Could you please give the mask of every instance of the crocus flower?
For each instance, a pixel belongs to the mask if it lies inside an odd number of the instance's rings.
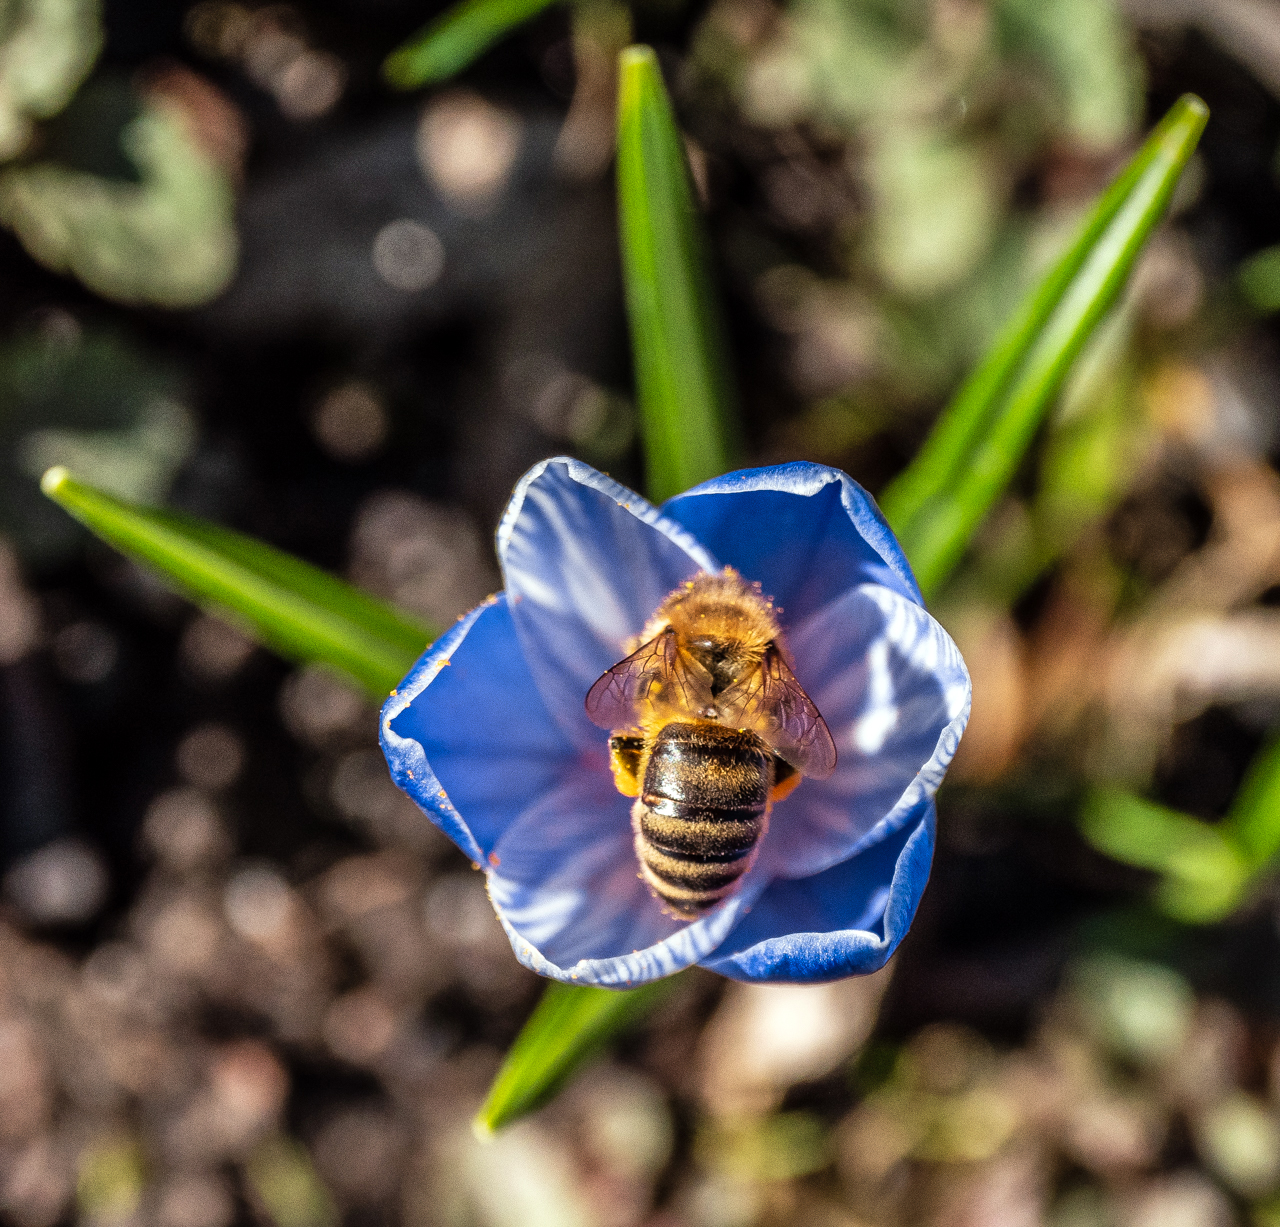
[[[738,472],[702,484],[659,508],[583,463],[561,457],[538,464],[519,482],[496,536],[506,588],[466,615],[422,656],[381,712],[381,741],[395,781],[487,875],[489,896],[522,964],[561,981],[625,988],[699,964],[730,977],[749,981],[818,982],[870,971],[882,966],[907,931],[928,878],[934,842],[934,796],[963,731],[971,700],[968,674],[953,641],[927,611],[900,547],[866,491],[838,470],[805,462]],[[583,701],[596,679],[621,659],[664,598],[696,574],[731,567],[773,598],[797,678],[826,720],[839,751],[835,771],[826,780],[806,779],[775,806],[756,861],[733,894],[690,922],[666,911],[639,877],[628,798],[619,794],[610,769],[608,735],[588,720]]]

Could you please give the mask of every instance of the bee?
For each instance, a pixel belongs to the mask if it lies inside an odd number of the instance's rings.
[[[618,792],[636,799],[631,812],[640,874],[655,895],[679,918],[691,921],[731,893],[755,861],[773,806],[806,776],[825,779],[834,769],[838,752],[824,719],[792,673],[772,604],[729,567],[719,574],[702,573],[668,595],[644,629],[637,648],[593,683],[584,704],[594,724],[610,731],[611,763]]]

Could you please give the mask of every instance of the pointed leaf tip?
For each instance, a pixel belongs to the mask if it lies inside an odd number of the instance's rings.
[[[56,499],[58,493],[71,476],[68,469],[60,465],[49,468],[43,475],[40,482],[40,487],[43,493],[48,497]]]
[[[733,379],[712,268],[683,138],[653,48],[635,44],[619,53],[617,152],[617,188],[620,245],[635,368],[638,411],[645,454],[648,493],[656,503],[735,467],[740,443]]]
[[[435,631],[331,574],[252,538],[181,513],[131,503],[75,478],[64,466],[56,466],[45,473],[40,484],[44,492],[101,539],[159,573],[189,597],[238,621],[261,641],[290,659],[324,664],[346,673],[379,700],[408,671]]]

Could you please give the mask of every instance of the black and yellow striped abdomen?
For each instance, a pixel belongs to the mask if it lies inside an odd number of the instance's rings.
[[[692,919],[725,897],[752,864],[757,846],[767,827],[774,772],[774,755],[755,733],[711,723],[671,722],[660,730],[648,751],[640,794],[632,809],[636,849],[644,880],[681,918]]]

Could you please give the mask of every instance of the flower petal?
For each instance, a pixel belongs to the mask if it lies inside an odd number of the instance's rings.
[[[840,470],[807,462],[736,472],[707,482],[666,502],[661,511],[686,529],[724,564],[735,567],[747,580],[759,581],[782,609],[784,627],[803,621],[852,587],[864,583],[879,583],[921,604],[921,596],[903,552],[869,493]]]
[[[866,584],[833,601],[794,630],[791,639],[797,673],[829,725],[839,753],[835,774],[824,780],[805,780],[775,811],[761,861],[773,876],[797,878],[823,871],[898,828],[935,793],[956,750],[970,710],[970,679],[958,649],[944,629],[919,604],[880,585]]]
[[[667,594],[700,570],[719,571],[719,564],[695,539],[636,494],[579,461],[558,457],[535,466],[518,484],[497,533],[498,552],[517,631],[532,673],[553,717],[575,744],[584,748],[600,746],[602,734],[587,721],[582,705],[588,689],[604,671],[622,659],[624,641],[638,633]]]
[[[871,972],[882,967],[909,929],[928,878],[934,845],[935,809],[932,801],[922,799],[909,822],[891,835],[844,862],[810,878],[774,881],[712,958],[703,959],[703,965],[730,978],[760,982],[815,983]]]
[[[505,594],[499,594],[472,611],[428,649],[382,708],[381,741],[394,780],[472,860],[484,861],[504,830],[527,807],[529,799],[550,789],[576,752],[551,718],[523,657]]]
[[[536,802],[502,834],[490,862],[489,894],[520,961],[539,973],[565,982],[623,988],[669,975],[704,958],[716,948],[768,881],[760,877],[694,923],[683,923],[664,914],[638,875],[629,815],[630,801],[616,792],[604,761],[595,771],[579,765],[566,771],[558,785]]]

